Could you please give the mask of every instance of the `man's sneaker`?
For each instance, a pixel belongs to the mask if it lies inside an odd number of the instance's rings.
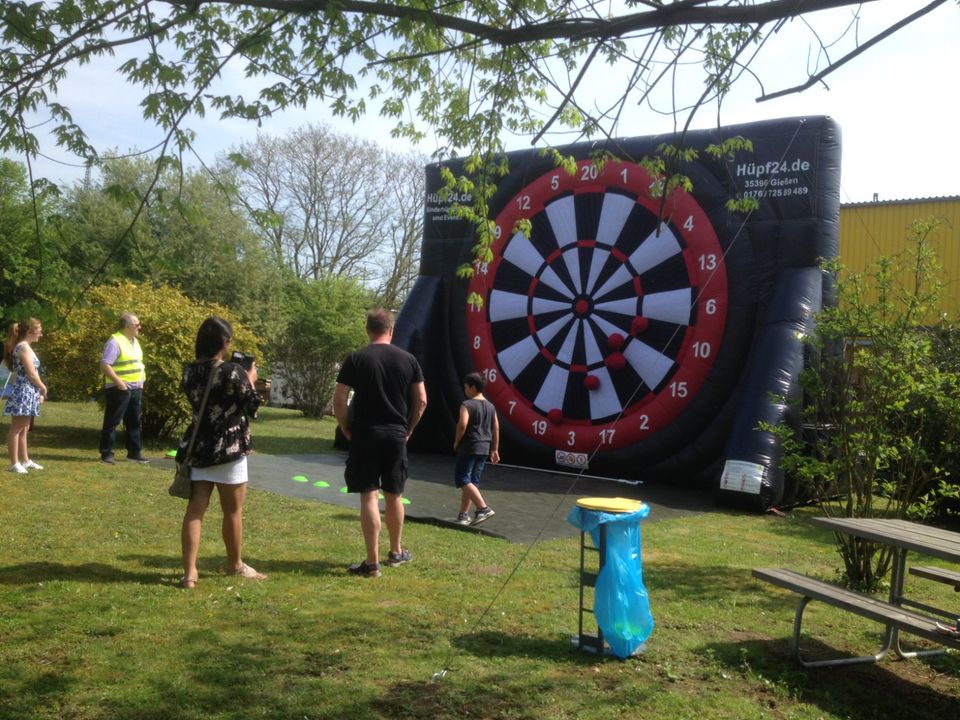
[[[470,525],[472,521],[469,512],[459,512],[456,522],[461,525]]]
[[[495,511],[490,507],[486,507],[477,510],[473,519],[471,525],[477,525],[485,521],[495,515]]]
[[[10,472],[23,475],[28,474],[27,469],[23,465],[18,462],[11,465],[9,469]]]
[[[389,552],[386,564],[391,567],[397,567],[411,561],[412,559],[412,554],[409,550],[402,549],[399,553]]]
[[[28,470],[43,470],[43,466],[40,465],[32,460],[28,460],[24,465],[22,466]]]
[[[101,462],[106,464],[115,465],[115,459],[113,455],[105,455],[101,457]]]
[[[149,464],[150,460],[141,454],[142,455],[131,456],[127,456],[126,460],[131,462],[135,462],[141,464]]]
[[[354,575],[365,577],[377,577],[381,576],[381,571],[379,563],[375,563],[371,564],[364,561],[350,566],[348,568],[348,572]]]

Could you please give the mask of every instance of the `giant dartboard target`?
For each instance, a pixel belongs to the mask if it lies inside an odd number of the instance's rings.
[[[493,261],[478,266],[470,285],[470,298],[483,298],[467,307],[467,329],[474,365],[487,381],[486,396],[497,406],[501,419],[535,440],[558,449],[590,454],[632,446],[670,425],[700,391],[721,345],[727,313],[727,281],[723,250],[712,225],[693,197],[678,188],[664,200],[650,196],[653,179],[638,164],[608,161],[601,167],[585,159],[574,174],[558,169],[543,174],[516,193],[495,218]]]
[[[393,342],[415,354],[423,367],[428,397],[427,411],[411,440],[411,450],[451,453],[466,373],[481,372],[501,423],[501,455],[505,463],[669,483],[712,483],[716,498],[752,509],[766,509],[790,493],[779,465],[781,439],[770,427],[799,423],[790,409],[801,404],[798,380],[804,365],[804,337],[812,331],[814,313],[833,299],[831,280],[821,269],[821,261],[838,255],[840,128],[828,117],[800,117],[658,136],[626,138],[556,148],[564,156],[577,159],[575,173],[554,166],[550,157],[533,148],[506,154],[507,172],[488,201],[494,239],[485,263],[476,263],[476,230],[454,206],[474,204],[466,182],[445,190],[445,173],[470,177],[470,164],[458,159],[427,166],[424,234],[420,275],[397,320]],[[660,156],[664,145],[683,148],[685,160],[673,169],[691,182],[663,196],[637,159]],[[726,139],[746,139],[733,152],[724,149]],[[475,274],[464,280],[460,268],[472,261]]]

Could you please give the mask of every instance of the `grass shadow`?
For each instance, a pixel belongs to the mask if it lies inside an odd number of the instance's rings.
[[[274,572],[294,575],[323,576],[344,575],[344,565],[318,560],[305,560],[289,561],[245,556],[243,560],[259,571],[269,575]],[[136,562],[146,567],[175,569],[178,574],[180,570],[180,558],[162,555],[126,555],[117,557],[121,560]],[[227,560],[225,555],[214,555],[200,558],[198,565],[201,577],[223,575]]]
[[[84,563],[75,565],[52,562],[32,562],[0,567],[0,585],[26,585],[60,580],[96,583],[121,583],[158,584],[169,580],[169,573],[160,574],[152,572],[132,572],[102,563]],[[172,560],[167,556],[164,567],[169,568]]]
[[[732,670],[761,680],[776,691],[818,706],[827,716],[849,718],[853,720],[896,720],[906,717],[916,720],[936,720],[957,715],[957,702],[952,690],[955,686],[960,665],[953,657],[932,662],[912,660],[898,661],[884,660],[879,663],[825,668],[804,668],[797,663],[791,653],[789,640],[772,640],[752,638],[743,638],[733,641],[707,644],[702,649]],[[807,659],[838,657],[836,649],[810,638],[805,638],[803,649]],[[953,674],[944,675],[945,669]]]

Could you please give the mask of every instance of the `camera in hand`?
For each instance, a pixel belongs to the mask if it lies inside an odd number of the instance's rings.
[[[234,351],[231,357],[231,361],[240,365],[246,370],[250,371],[256,358],[252,355],[246,354],[238,351]]]

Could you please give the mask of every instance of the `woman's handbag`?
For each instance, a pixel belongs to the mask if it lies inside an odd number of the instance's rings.
[[[168,490],[169,495],[189,500],[192,486],[191,475],[191,458],[201,419],[205,410],[210,391],[214,378],[219,372],[219,363],[210,373],[198,413],[194,416],[193,430],[187,451],[182,461],[178,461],[174,479]]]

